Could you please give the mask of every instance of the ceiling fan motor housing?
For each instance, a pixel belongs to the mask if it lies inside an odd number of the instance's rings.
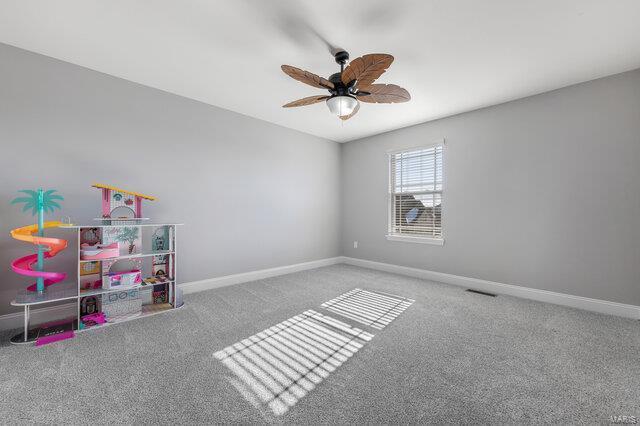
[[[329,92],[333,95],[337,96],[348,95],[352,94],[351,88],[355,85],[355,81],[350,82],[347,86],[344,84],[341,78],[341,72],[330,75],[328,79],[330,82],[334,84],[334,89],[329,89]]]

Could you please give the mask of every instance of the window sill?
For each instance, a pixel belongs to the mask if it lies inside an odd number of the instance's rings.
[[[437,245],[441,246],[444,245],[444,239],[440,238],[420,237],[404,235],[399,235],[387,234],[386,239],[390,241],[407,242],[424,244]]]

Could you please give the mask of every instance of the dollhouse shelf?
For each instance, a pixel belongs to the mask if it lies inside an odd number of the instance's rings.
[[[150,220],[150,218],[146,218],[142,217],[138,218],[130,218],[123,217],[119,218],[93,218],[93,220],[106,222],[115,221],[135,223],[137,221],[143,221]]]
[[[130,221],[126,221],[129,223],[117,224],[91,224],[79,225],[73,224],[63,225],[59,227],[64,229],[95,228],[108,228],[112,227],[116,228],[121,227],[150,227],[173,226],[178,226],[185,225],[182,223],[147,223],[149,222],[141,223],[135,223],[137,219]],[[117,221],[114,218],[113,221]]]
[[[181,293],[177,285],[177,228],[182,223],[152,223],[148,221],[122,221],[114,220],[114,223],[94,223],[82,225],[70,224],[59,226],[60,230],[73,229],[77,234],[77,280],[73,280],[71,273],[66,281],[57,283],[45,288],[45,293],[39,294],[25,289],[17,293],[12,305],[24,308],[24,331],[13,337],[10,342],[19,344],[32,342],[37,334],[38,327],[30,328],[30,307],[65,301],[72,301],[78,306],[74,321],[74,328],[76,332],[93,330],[118,323],[170,311],[181,306]],[[104,234],[121,232],[112,228],[150,228],[148,231],[139,230],[136,245],[137,252],[129,254],[121,249],[120,256],[102,259],[86,260],[81,258],[81,244],[84,233],[99,229],[95,234],[100,236],[98,242],[103,241]],[[108,322],[104,324],[78,329],[82,316],[91,311],[84,311],[83,299],[88,297],[102,300],[103,295],[119,292],[128,292],[139,289],[139,297],[144,299],[138,311],[122,314],[113,313],[111,317],[105,314]],[[95,275],[91,282],[99,282],[110,271],[110,267],[121,260],[133,260],[139,265],[147,264],[152,270],[144,272],[142,267],[138,266],[143,276],[160,276],[160,272],[167,278],[163,281],[154,283],[144,283],[112,288],[94,288],[85,290],[83,286],[86,278]],[[84,271],[93,266],[89,262],[96,262],[99,268],[96,273]],[[156,232],[164,227],[163,237],[157,237]],[[143,291],[148,296],[147,302],[142,296]],[[105,308],[101,303],[98,307],[98,311]],[[160,261],[155,260],[155,256],[161,257]],[[155,269],[162,265],[161,272]],[[158,290],[158,286],[163,286],[162,290]],[[150,235],[151,241],[145,240]],[[153,250],[160,247],[163,250]]]
[[[47,288],[45,293],[41,294],[41,295],[36,292],[27,291],[26,289],[18,292],[14,301],[10,304],[14,306],[37,305],[72,299],[76,299],[78,296],[77,282],[63,282],[61,283],[57,283]]]
[[[80,330],[77,330],[77,332],[83,332],[103,328],[107,326],[113,325],[141,318],[155,315],[169,311],[174,309],[172,305],[168,303],[164,304],[152,305],[147,305],[143,306],[142,311],[138,314],[119,317],[111,321],[93,327]]]
[[[171,250],[164,250],[160,251],[151,251],[144,253],[139,253],[120,255],[121,256],[100,259],[86,260],[82,260],[78,261],[81,263],[112,260],[131,259],[148,257],[153,256],[157,256],[171,254],[175,254],[175,252]],[[124,225],[121,227],[129,227]]]
[[[121,288],[105,289],[99,288],[101,289],[81,290],[79,295],[82,297],[101,294],[105,294],[115,292],[126,291],[134,289],[141,289],[150,288],[158,284],[172,284],[176,281],[172,280],[167,280],[160,283],[152,284],[138,284]]]

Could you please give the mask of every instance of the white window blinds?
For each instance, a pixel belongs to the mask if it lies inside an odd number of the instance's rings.
[[[442,239],[442,206],[443,184],[443,143],[426,148],[419,148],[390,154],[390,210],[389,235],[435,238]]]

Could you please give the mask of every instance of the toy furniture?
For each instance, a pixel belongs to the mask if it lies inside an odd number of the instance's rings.
[[[140,270],[129,270],[131,271],[115,272],[111,272],[107,275],[102,277],[102,289],[113,289],[118,288],[120,289],[142,283],[141,272]]]
[[[74,329],[74,319],[67,319],[41,325],[39,329],[35,345],[40,346],[58,341],[72,338],[75,336]]]
[[[108,321],[113,318],[130,315],[142,314],[142,300],[138,289],[131,289],[133,290],[105,293],[102,302],[102,312]]]
[[[182,291],[176,286],[177,232],[178,223],[152,223],[140,217],[142,201],[156,198],[104,185],[93,185],[103,190],[102,216],[99,224],[75,225],[54,221],[44,222],[44,213],[60,207],[56,201],[63,198],[52,191],[22,191],[28,197],[18,197],[13,203],[25,203],[24,210],[32,209],[38,216],[38,224],[25,226],[11,231],[12,238],[36,245],[37,253],[16,259],[11,266],[16,273],[37,279],[35,283],[18,292],[12,305],[24,307],[24,323],[23,332],[11,338],[11,343],[22,344],[39,340],[39,345],[75,336],[73,332],[82,332],[137,318],[167,312],[182,306]],[[77,278],[69,282],[66,273],[45,271],[44,262],[68,246],[66,240],[44,236],[44,229],[61,232],[75,230],[77,235]],[[59,302],[67,302],[70,310],[76,312],[73,318],[61,323],[53,323],[32,327],[30,320],[31,306],[44,307]],[[130,208],[135,217],[104,217],[108,208],[108,216],[117,214],[120,204]],[[105,200],[106,195],[114,199]]]
[[[105,324],[106,320],[104,315],[101,311],[100,313],[89,314],[87,315],[81,316],[81,320],[79,324],[79,329],[83,329],[91,327],[97,325]]]
[[[95,260],[111,258],[119,256],[119,246],[117,242],[105,245],[101,244],[97,244],[93,245],[86,243],[81,244],[81,248],[80,253],[81,260]]]

